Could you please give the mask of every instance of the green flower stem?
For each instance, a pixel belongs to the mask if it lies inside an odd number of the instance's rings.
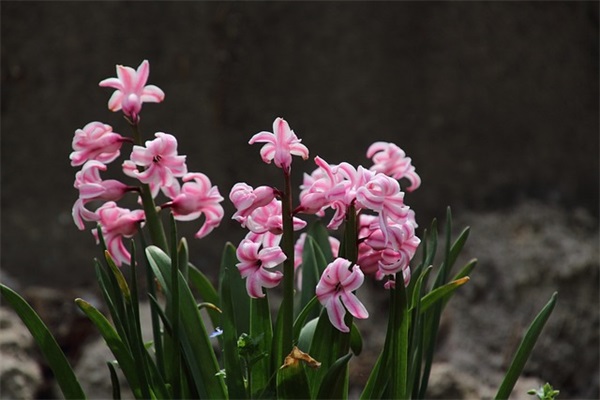
[[[145,214],[146,222],[152,243],[168,253],[170,249],[167,241],[165,232],[153,198],[148,184],[142,184],[140,193]],[[141,146],[143,143],[138,123],[130,123],[133,131],[134,139],[134,143]],[[140,171],[143,170],[143,167],[139,167]]]
[[[356,209],[354,203],[351,203],[347,211],[345,228],[344,233],[344,251],[343,256],[352,263],[351,267],[358,261],[358,221]],[[344,334],[340,334],[340,349],[338,357],[342,357],[348,353],[350,349],[350,343],[351,333],[346,333]],[[348,327],[352,328],[353,321],[353,317],[350,313],[346,313],[345,322]]]
[[[284,276],[283,280],[282,327],[281,355],[284,357],[291,352],[293,341],[293,315],[294,275],[294,247],[293,226],[292,203],[292,192],[291,177],[289,172],[284,172],[284,191],[282,197],[282,223],[283,227],[282,248],[287,257],[283,264],[283,270]],[[277,361],[283,363],[283,359]]]
[[[349,207],[347,212],[346,219],[346,225],[344,234],[345,236],[345,257],[354,264],[358,261],[358,221],[356,208],[353,202]]]

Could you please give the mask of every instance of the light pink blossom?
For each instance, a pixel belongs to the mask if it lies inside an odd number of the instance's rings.
[[[260,186],[255,189],[245,183],[239,182],[233,186],[230,192],[229,198],[238,211],[231,217],[240,223],[244,223],[246,219],[256,208],[264,206],[270,203],[275,197],[275,191],[272,187],[266,186]]]
[[[108,102],[108,108],[112,111],[118,111],[122,109],[125,114],[137,123],[143,103],[151,102],[156,103],[163,101],[165,95],[161,89],[153,85],[146,85],[149,74],[149,64],[146,59],[137,67],[137,71],[130,67],[119,65],[116,66],[117,77],[103,80],[98,85],[102,87],[110,87],[116,89],[112,95]]]
[[[319,301],[326,309],[332,325],[342,332],[349,333],[349,327],[345,325],[344,320],[346,310],[356,318],[363,319],[368,318],[369,315],[367,310],[353,292],[361,286],[364,280],[364,275],[359,266],[355,265],[350,269],[352,263],[348,260],[341,258],[337,258],[325,268],[316,289],[316,295]]]
[[[113,201],[117,201],[123,197],[127,191],[136,191],[137,188],[128,186],[117,180],[103,180],[100,176],[100,171],[104,171],[107,169],[106,165],[98,161],[90,160],[84,164],[81,171],[77,172],[74,187],[79,190],[79,198],[75,203],[72,210],[72,215],[75,223],[80,230],[85,229],[84,221],[97,221],[98,217],[95,212],[90,211],[86,208],[86,204],[94,200]]]
[[[236,253],[237,257],[240,262],[236,265],[242,277],[246,279],[246,288],[249,295],[254,298],[260,298],[266,296],[263,292],[262,288],[272,288],[278,285],[284,275],[279,271],[268,271],[281,263],[287,258],[280,247],[269,247],[260,249],[261,245],[250,240],[244,239],[238,247]]]
[[[411,185],[405,189],[410,192],[417,189],[421,183],[421,177],[415,172],[415,168],[411,163],[411,158],[407,157],[403,150],[393,143],[383,142],[376,142],[371,145],[367,151],[367,157],[372,159],[374,164],[370,169],[373,171],[383,173],[398,180],[405,178],[409,180]]]
[[[100,122],[91,122],[81,129],[76,129],[72,144],[73,151],[70,156],[72,166],[78,166],[83,164],[89,160],[96,160],[105,163],[109,163],[115,160],[120,154],[120,149],[124,141],[130,140],[123,137],[119,134],[112,131],[112,127]]]
[[[160,207],[170,207],[176,220],[187,221],[197,219],[203,214],[205,218],[204,223],[200,229],[195,235],[196,238],[201,238],[207,235],[215,228],[219,225],[224,215],[223,207],[219,204],[223,199],[216,186],[212,186],[211,182],[205,174],[199,173],[188,173],[182,178],[183,184],[179,193],[170,201]]]
[[[99,208],[96,212],[98,216],[98,223],[100,224],[102,233],[107,249],[118,266],[124,263],[129,264],[131,256],[123,242],[123,238],[131,238],[138,230],[139,225],[145,220],[144,210],[136,210],[132,211],[128,209],[118,207],[115,202],[109,201]],[[91,231],[98,240],[97,230]]]
[[[249,144],[260,143],[266,143],[259,151],[264,162],[270,164],[272,160],[277,167],[281,168],[288,174],[290,170],[292,161],[292,155],[300,156],[305,160],[308,158],[309,152],[306,146],[304,146],[291,129],[286,121],[281,118],[276,118],[273,124],[273,132],[262,131],[256,134],[250,139]]]
[[[283,234],[282,211],[282,205],[280,200],[272,199],[270,203],[264,206],[256,208],[245,220],[242,225],[251,231],[260,234],[268,232],[278,235]],[[307,223],[299,218],[293,216],[293,230],[295,231],[303,229]]]
[[[373,274],[377,280],[392,276],[402,270],[406,286],[410,280],[410,262],[416,253],[420,240],[415,234],[416,223],[414,219],[414,212],[409,210],[407,217],[400,221],[388,221],[387,228],[390,237],[386,237],[380,226],[380,218],[361,214],[359,234],[359,249],[358,262],[365,274]]]
[[[158,192],[159,188],[169,188],[176,184],[176,177],[183,177],[187,172],[187,166],[185,162],[186,156],[178,155],[177,150],[177,141],[175,137],[167,133],[157,132],[155,135],[156,139],[145,142],[145,147],[134,145],[130,158],[135,165],[143,167],[143,170],[133,169],[131,163],[123,164],[124,169],[137,178],[143,183],[150,184],[154,197]]]
[[[178,179],[173,179],[170,185],[168,186],[161,185],[161,182],[152,181],[148,183],[152,197],[155,198],[160,191],[170,198],[174,198],[176,196],[180,193],[181,186]],[[122,169],[125,175],[137,179],[140,172],[137,165],[133,161],[129,160],[125,160],[122,165]]]
[[[323,215],[324,210],[328,208],[334,209],[335,213],[327,227],[331,229],[337,229],[343,221],[348,207],[353,200],[349,192],[352,188],[352,182],[342,173],[338,173],[343,170],[336,167],[338,166],[328,164],[325,160],[317,156],[315,159],[318,169],[310,175],[305,175],[304,183],[301,188],[300,199],[300,206],[294,211],[311,214]]]
[[[250,240],[256,243],[260,243],[264,247],[274,247],[279,246],[282,238],[282,234],[275,234],[268,231],[263,233],[257,233],[250,231],[246,234],[245,239]]]

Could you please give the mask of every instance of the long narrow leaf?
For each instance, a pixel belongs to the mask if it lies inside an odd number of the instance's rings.
[[[189,281],[195,288],[204,302],[218,305],[220,301],[216,290],[206,275],[197,268],[193,264],[189,264],[188,267]],[[218,327],[220,320],[220,314],[216,310],[208,309],[207,312],[214,328]]]
[[[438,302],[446,303],[444,302],[453,294],[455,290],[469,281],[469,277],[467,276],[448,283],[444,285],[433,290],[421,299],[421,312],[427,311],[430,307]]]
[[[180,291],[179,298],[181,309],[181,328],[179,337],[181,346],[184,350],[185,358],[195,382],[196,388],[202,398],[226,398],[226,389],[222,378],[216,375],[219,371],[219,367],[203,321],[201,317],[194,298],[182,275],[179,274]],[[171,262],[169,256],[156,246],[149,246],[146,250],[147,257],[154,272],[162,286],[166,296],[170,296],[171,284]]]
[[[227,245],[223,255],[220,287],[221,297],[221,326],[223,330],[222,338],[224,363],[226,372],[226,379],[229,395],[233,398],[243,399],[247,397],[244,382],[241,359],[239,353],[237,345],[238,333],[236,326],[236,314],[234,310],[237,305],[234,305],[232,294],[232,288],[233,274],[231,269],[235,267],[235,251],[232,246]],[[230,254],[233,250],[233,260]]]
[[[347,398],[346,388],[348,376],[347,377],[348,367],[348,363],[352,356],[352,353],[348,353],[334,362],[328,370],[322,381],[316,399],[342,399]]]
[[[107,367],[108,365],[111,381],[112,387],[113,399],[118,400],[116,399],[121,399],[120,384],[116,370],[112,362],[111,361],[107,361]]]
[[[0,284],[0,291],[3,297],[11,306],[26,326],[38,345],[44,357],[52,371],[66,399],[82,399],[86,397],[72,369],[63,352],[47,327],[27,302],[18,294],[7,286]]]
[[[115,357],[129,384],[132,391],[136,398],[143,398],[139,374],[132,356],[127,347],[105,316],[90,304],[79,298],[74,301],[95,325],[104,339],[107,345]]]
[[[323,271],[327,264],[326,258],[315,240],[309,235],[306,236],[302,256],[302,290],[301,292],[299,308],[302,309],[315,297],[315,289]],[[313,310],[309,316],[311,319],[318,316],[318,310]]]
[[[554,308],[557,300],[557,292],[554,292],[549,301],[535,318],[525,334],[519,346],[494,399],[508,399],[513,389],[515,384],[523,369],[534,347],[539,336]]]
[[[451,273],[452,268],[464,246],[469,236],[470,231],[470,227],[465,227],[458,237],[452,245],[448,254],[448,259],[446,262],[448,266],[448,273]]]
[[[251,299],[250,322],[250,335],[257,345],[256,353],[265,354],[263,358],[255,362],[251,369],[249,380],[250,390],[250,397],[255,398],[261,394],[268,392],[274,393],[276,388],[268,386],[274,373],[274,369],[270,355],[273,344],[273,329],[268,294],[267,292],[264,298]]]

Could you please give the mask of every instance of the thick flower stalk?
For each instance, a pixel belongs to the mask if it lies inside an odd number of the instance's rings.
[[[162,102],[165,96],[164,92],[156,86],[152,85],[146,85],[149,74],[149,63],[145,59],[136,70],[130,67],[119,65],[116,66],[117,77],[104,79],[98,85],[102,87],[108,87],[116,89],[108,102],[108,108],[112,111],[117,111],[122,110],[132,123],[137,125],[139,121],[139,115],[143,103],[151,102],[156,103]]]
[[[364,275],[358,265],[354,265],[348,260],[341,258],[337,258],[326,267],[316,288],[316,295],[319,301],[326,309],[330,320],[333,326],[342,332],[346,333],[350,331],[349,327],[345,324],[344,319],[347,310],[354,318],[366,319],[369,315],[367,310],[353,292],[357,290],[362,284],[364,280]]]

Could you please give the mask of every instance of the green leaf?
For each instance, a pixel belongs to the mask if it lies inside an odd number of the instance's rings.
[[[213,285],[205,274],[192,264],[189,264],[188,271],[190,283],[194,286],[205,303],[211,303],[215,305],[220,305],[220,300],[217,292]],[[220,313],[215,311],[214,312],[209,309],[208,314],[215,329],[218,325],[220,320]]]
[[[236,329],[239,334],[249,332],[250,308],[250,298],[246,291],[245,281],[241,276],[236,266],[238,262],[235,245],[227,243],[222,254],[221,267],[221,276],[226,268],[230,271],[228,279],[228,283],[230,287],[230,293],[232,304],[236,305],[232,310],[235,316],[234,320]]]
[[[224,364],[226,372],[226,381],[230,398],[247,398],[247,394],[245,388],[242,367],[242,361],[239,354],[237,342],[239,333],[236,327],[236,318],[239,314],[234,311],[238,304],[234,302],[232,290],[232,284],[234,281],[234,272],[239,276],[235,264],[237,260],[234,246],[228,243],[224,250],[222,260],[220,285],[221,303],[221,327],[223,331],[222,337]],[[241,312],[248,314],[249,310],[241,310]]]
[[[308,371],[308,376],[310,383],[312,397],[316,396],[317,392],[326,373],[335,362],[339,358],[347,354],[347,350],[349,347],[350,337],[350,333],[342,333],[332,325],[325,309],[323,309],[317,323],[311,344],[309,353],[322,364],[320,369]]]
[[[307,323],[303,326],[298,325],[301,329],[298,338],[298,343],[297,345],[299,349],[305,352],[309,351],[319,319],[320,318],[314,318]]]
[[[203,398],[226,398],[226,389],[222,377],[215,375],[220,371],[209,337],[193,296],[182,275],[179,274],[180,289],[179,294],[181,325],[179,340],[185,355],[185,359],[199,395]],[[146,250],[146,254],[153,271],[160,283],[167,298],[171,297],[171,260],[165,252],[155,246],[148,246]]]
[[[458,237],[451,246],[446,263],[448,266],[448,272],[452,271],[452,268],[464,246],[469,236],[470,231],[470,227],[465,227]]]
[[[318,249],[320,249],[325,259],[326,264],[332,262],[334,258],[332,253],[331,246],[329,239],[329,234],[327,229],[321,220],[317,220],[309,226],[307,233],[308,236],[312,237],[316,244]]]
[[[133,393],[136,398],[145,398],[142,393],[141,382],[138,373],[143,371],[138,371],[132,355],[127,347],[105,316],[90,304],[82,299],[79,298],[74,301],[95,325],[104,339],[107,345],[115,357],[128,382]]]
[[[302,287],[299,306],[302,310],[315,296],[315,290],[322,273],[327,265],[326,258],[315,240],[309,235],[307,235],[304,245],[302,259]],[[311,319],[318,316],[318,310],[314,310],[308,315]]]
[[[328,370],[324,377],[319,389],[316,399],[347,399],[347,391],[346,391],[348,376],[348,363],[352,356],[352,353],[348,353],[334,362]]]
[[[444,285],[433,290],[423,297],[421,301],[421,312],[425,312],[432,306],[438,302],[445,303],[448,298],[454,293],[456,289],[468,282],[470,278],[467,276],[459,279],[448,283]]]
[[[293,332],[294,332],[293,336],[295,341],[299,339],[301,332],[304,328],[304,324],[309,315],[315,306],[320,303],[315,295],[304,307],[301,311],[296,318],[294,322]],[[308,346],[304,348],[300,346],[298,347],[303,351],[308,351]],[[316,320],[318,318],[312,318],[312,320]],[[306,344],[310,345],[310,341]],[[311,338],[312,341],[312,335]]]
[[[3,284],[0,284],[0,292],[6,302],[10,305],[20,318],[28,329],[41,351],[46,361],[53,372],[57,382],[66,399],[80,399],[87,398],[63,352],[47,327],[33,309],[21,296],[11,289]]]
[[[267,292],[263,298],[251,299],[250,320],[250,335],[257,343],[258,347],[257,352],[267,356],[255,362],[252,367],[249,380],[251,398],[257,398],[266,391],[275,391],[274,385],[269,387],[271,377],[274,376],[271,353],[273,346],[273,329],[268,294]]]
[[[421,311],[422,291],[434,266],[428,266],[416,279],[413,291],[410,309],[412,319],[408,359],[409,361],[409,369],[407,379],[407,394],[412,393],[415,398],[418,396],[418,383],[420,380],[421,366],[423,350],[423,315],[421,315]]]
[[[555,292],[547,303],[536,317],[525,334],[518,348],[503,380],[494,399],[508,399],[531,353],[542,330],[550,316],[555,306],[557,299],[557,292]]]
[[[108,365],[111,381],[112,387],[113,399],[121,399],[120,387],[120,383],[114,366],[112,361],[107,361],[107,367]]]
[[[115,278],[121,293],[123,295],[126,302],[131,302],[131,293],[129,287],[125,278],[121,270],[116,265],[108,251],[105,251],[105,258],[107,263]]]
[[[363,345],[363,341],[362,336],[356,324],[354,322],[351,327],[350,336],[350,348],[354,354],[354,355],[359,356],[362,351]]]

